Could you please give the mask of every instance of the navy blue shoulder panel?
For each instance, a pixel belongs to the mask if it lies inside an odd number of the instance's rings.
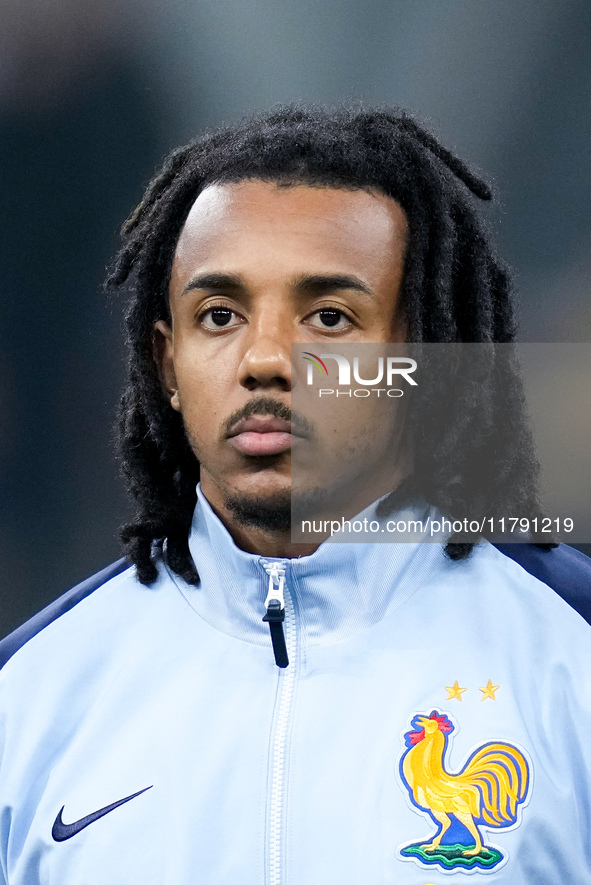
[[[55,620],[73,608],[77,604],[109,580],[128,568],[129,564],[125,558],[121,558],[92,576],[80,583],[53,602],[15,630],[0,642],[0,669],[23,646],[38,633]]]
[[[591,625],[591,559],[568,545],[562,544],[555,548],[547,549],[537,547],[531,544],[503,543],[494,545],[498,550],[516,562],[532,575],[549,586]]]

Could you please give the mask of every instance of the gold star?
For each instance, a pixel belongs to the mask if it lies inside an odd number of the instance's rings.
[[[452,686],[445,686],[445,690],[449,693],[447,699],[457,699],[462,702],[462,693],[468,689],[459,687],[457,679]]]
[[[495,692],[499,689],[499,685],[493,686],[490,678],[486,686],[479,689],[483,694],[481,701],[483,701],[488,698],[496,701]]]

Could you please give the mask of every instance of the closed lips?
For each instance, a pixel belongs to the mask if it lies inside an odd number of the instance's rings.
[[[232,428],[228,436],[230,444],[243,454],[254,456],[279,454],[290,449],[292,443],[291,422],[271,416],[251,416],[240,420]]]

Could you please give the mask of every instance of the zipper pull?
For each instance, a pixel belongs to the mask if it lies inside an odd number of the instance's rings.
[[[265,604],[266,613],[262,620],[269,623],[272,644],[276,665],[281,668],[286,668],[289,663],[283,625],[285,617],[284,589],[285,583],[285,569],[280,562],[262,563],[269,576],[269,586]]]

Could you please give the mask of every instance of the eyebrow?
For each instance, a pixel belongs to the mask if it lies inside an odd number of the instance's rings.
[[[373,297],[373,291],[357,277],[353,276],[337,274],[325,274],[321,275],[301,275],[294,282],[295,289],[302,293],[309,293],[320,295],[343,289],[350,289]],[[245,287],[240,278],[231,274],[221,273],[207,273],[193,277],[184,288],[183,294],[195,289],[204,289],[216,291],[236,291]]]
[[[239,278],[231,274],[219,273],[208,273],[195,276],[186,285],[183,290],[183,294],[195,289],[207,289],[216,291],[226,291],[231,290],[235,291],[243,288],[243,284]]]
[[[320,295],[343,289],[349,289],[357,291],[370,296],[374,294],[370,288],[358,278],[354,276],[335,274],[329,274],[325,275],[303,275],[297,278],[295,285],[296,290],[307,293],[310,292],[316,295]]]

